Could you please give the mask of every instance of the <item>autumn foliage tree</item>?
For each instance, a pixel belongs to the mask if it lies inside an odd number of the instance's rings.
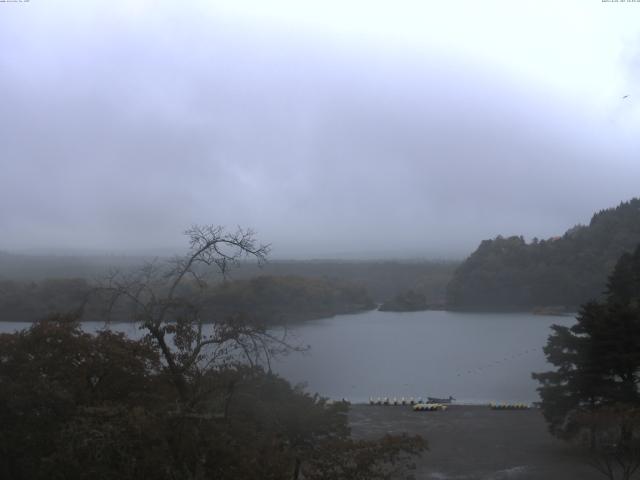
[[[194,227],[188,231],[190,251],[166,263],[152,263],[134,272],[113,272],[96,291],[111,310],[127,311],[145,334],[137,341],[106,329],[93,335],[83,332],[77,315],[54,315],[18,333],[0,336],[0,478],[23,479],[141,479],[193,480],[294,479],[388,479],[405,474],[413,456],[427,449],[421,437],[389,436],[379,440],[355,440],[350,437],[345,404],[329,402],[292,385],[270,372],[269,358],[296,347],[258,323],[234,314],[223,318],[206,317],[206,287],[212,272],[223,273],[246,255],[264,262],[269,247],[256,244],[252,231],[239,230],[231,234],[218,227]]]

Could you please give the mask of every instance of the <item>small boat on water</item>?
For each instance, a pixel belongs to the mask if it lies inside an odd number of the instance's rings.
[[[448,398],[427,397],[428,403],[435,404],[450,404],[457,399],[451,396]]]

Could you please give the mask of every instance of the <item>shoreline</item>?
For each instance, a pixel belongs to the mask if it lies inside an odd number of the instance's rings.
[[[352,405],[348,414],[353,436],[357,438],[372,438],[387,434],[418,434],[424,437],[429,445],[429,451],[416,459],[416,468],[412,473],[416,479],[437,480],[566,480],[574,479],[587,480],[602,479],[601,474],[587,464],[584,451],[554,438],[550,433],[539,409],[535,408],[524,410],[492,410],[488,407],[452,404],[446,411],[415,412],[408,406],[393,408],[378,406]]]

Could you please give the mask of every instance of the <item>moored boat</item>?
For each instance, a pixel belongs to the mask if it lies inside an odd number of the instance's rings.
[[[428,403],[439,404],[449,404],[456,400],[453,396],[449,396],[449,398],[447,398],[427,397],[427,399]]]

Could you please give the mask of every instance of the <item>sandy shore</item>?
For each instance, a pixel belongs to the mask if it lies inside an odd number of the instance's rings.
[[[432,480],[531,480],[535,479],[552,480],[595,480],[604,478],[585,462],[578,452],[550,435],[540,411],[536,409],[517,411],[495,411],[486,406],[452,406],[445,412],[414,412],[408,407],[353,405],[350,414],[352,433],[357,437],[374,437],[389,433],[400,433],[421,434],[429,443],[430,451],[424,454],[417,462],[416,478]]]

